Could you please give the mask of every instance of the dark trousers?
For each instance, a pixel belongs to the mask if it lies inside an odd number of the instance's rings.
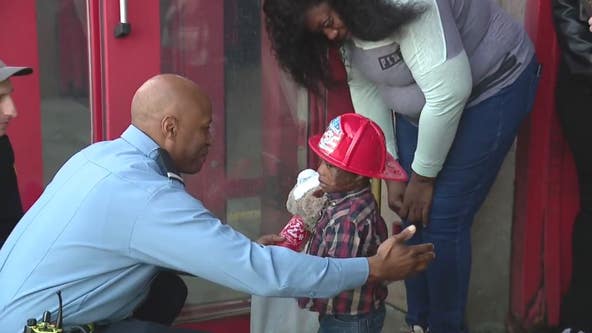
[[[23,214],[14,165],[14,156],[11,144],[7,135],[0,136],[0,249],[12,230]]]
[[[590,258],[592,242],[592,106],[592,77],[572,75],[563,63],[561,64],[556,91],[556,107],[563,131],[574,157],[577,169],[578,182],[580,194],[580,208],[574,224],[572,244],[573,256],[573,268],[569,291],[563,298],[561,309],[561,322],[567,326],[592,331],[592,317],[589,312],[592,307],[592,265],[590,265]]]
[[[135,311],[132,318],[106,326],[97,327],[96,333],[196,333],[196,331],[188,329],[169,327],[173,322],[180,312],[185,302],[187,294],[187,288],[185,284],[179,276],[173,272],[167,271],[163,271],[156,276],[151,285],[150,292],[146,299]]]

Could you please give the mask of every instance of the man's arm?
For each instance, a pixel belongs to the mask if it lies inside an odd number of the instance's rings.
[[[301,254],[282,247],[272,246],[263,246],[252,241],[229,226],[223,224],[206,209],[203,205],[181,189],[170,187],[157,192],[147,205],[143,214],[136,221],[130,241],[130,256],[147,263],[195,275],[225,286],[248,293],[266,296],[317,297],[331,297],[346,289],[351,289],[362,285],[367,279],[369,266],[365,258],[334,260]]]
[[[379,249],[376,258],[329,259],[301,254],[282,247],[272,246],[261,246],[218,220],[196,200],[182,190],[168,188],[155,194],[152,200],[147,204],[144,214],[136,221],[130,241],[130,256],[147,263],[188,273],[237,290],[257,295],[326,298],[334,296],[343,290],[352,289],[363,285],[370,275],[374,280],[394,280],[406,277],[427,266],[427,262],[433,258],[433,252],[429,252],[430,246],[424,248],[408,247],[404,245],[404,238],[413,234],[409,231],[404,232],[405,237],[397,236],[386,241]],[[424,256],[419,256],[420,251],[426,252]]]

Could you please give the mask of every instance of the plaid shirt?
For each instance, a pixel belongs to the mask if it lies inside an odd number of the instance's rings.
[[[306,253],[323,257],[347,258],[354,257],[368,257],[375,254],[380,243],[387,239],[387,229],[384,221],[379,213],[377,204],[368,186],[363,189],[345,193],[329,193],[327,203],[308,243],[306,249]],[[385,283],[367,283],[360,287],[352,290],[344,291],[331,299],[321,299],[299,298],[298,303],[301,308],[307,308],[320,314],[333,314],[352,315],[368,313],[376,309],[383,304],[388,292]]]

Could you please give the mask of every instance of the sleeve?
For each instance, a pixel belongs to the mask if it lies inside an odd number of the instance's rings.
[[[322,258],[298,253],[282,247],[259,245],[214,217],[201,203],[182,190],[167,188],[156,193],[148,203],[144,212],[135,222],[129,245],[130,256],[154,265],[188,273],[243,292],[265,296],[304,297],[331,297],[341,291],[357,287],[365,283],[369,270],[366,258],[340,259]]]
[[[578,0],[553,0],[553,13],[555,26],[557,33],[558,39],[564,52],[569,52],[576,60],[584,65],[592,67],[592,34],[589,30],[589,25],[585,22],[580,20],[580,5]]]
[[[372,120],[378,124],[383,131],[386,141],[387,151],[397,159],[398,157],[396,146],[396,141],[394,125],[394,119],[392,111],[384,102],[376,85],[364,78],[357,68],[351,66],[347,54],[346,48],[343,48],[343,59],[347,70],[349,90],[355,112]]]
[[[449,0],[436,1],[428,0],[428,6],[426,10],[418,19],[407,25],[402,29],[398,37],[402,55],[415,80],[425,97],[425,104],[420,114],[417,147],[412,165],[412,169],[418,174],[429,177],[435,177],[441,169],[454,139],[460,118],[472,88],[472,81],[469,60],[462,46],[462,42],[451,12]]]

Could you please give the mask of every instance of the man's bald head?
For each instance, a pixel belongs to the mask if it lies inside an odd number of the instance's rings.
[[[168,151],[178,170],[185,173],[194,173],[199,171],[207,153],[211,140],[209,129],[212,118],[210,98],[193,82],[181,76],[172,74],[160,74],[147,80],[136,92],[132,101],[131,112],[132,124],[148,135],[161,147]]]
[[[210,101],[207,95],[192,81],[184,77],[173,74],[159,74],[146,81],[136,92],[132,100],[131,111],[132,124],[152,136],[154,128],[159,126],[159,124],[165,115],[174,115],[178,117],[182,117],[184,112],[194,111],[199,112],[205,108],[210,106]],[[195,102],[201,107],[195,110],[191,110],[183,109],[182,104],[190,101]]]

